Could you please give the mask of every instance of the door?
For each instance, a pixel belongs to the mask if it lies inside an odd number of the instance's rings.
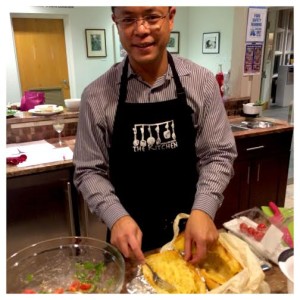
[[[56,104],[63,105],[63,99],[70,98],[70,94],[65,43],[64,27],[62,19],[43,19],[21,18],[12,18],[15,42],[22,93],[27,90],[40,90],[45,92],[46,102]]]

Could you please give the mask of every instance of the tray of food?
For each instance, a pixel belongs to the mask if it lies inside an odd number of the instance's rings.
[[[269,286],[264,280],[264,275],[256,258],[246,243],[231,233],[221,232],[217,241],[208,251],[205,259],[197,264],[192,264],[184,260],[184,232],[180,232],[177,225],[180,218],[189,216],[185,214],[179,214],[174,221],[174,236],[172,240],[161,248],[159,253],[156,253],[146,256],[146,263],[139,266],[137,274],[126,286],[128,293],[133,294],[143,293],[174,294],[235,293],[266,293],[270,292]],[[164,281],[172,285],[172,289],[165,288],[158,284],[150,268]]]

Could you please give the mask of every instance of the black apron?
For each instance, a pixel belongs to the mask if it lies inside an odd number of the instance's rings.
[[[192,120],[192,109],[187,105],[185,92],[179,78],[171,55],[168,52],[168,61],[171,67],[176,86],[177,98],[163,102],[151,103],[126,103],[128,75],[128,57],[125,62],[121,79],[119,101],[115,117],[110,155],[110,167],[111,181],[115,188],[116,194],[127,211],[139,225],[143,233],[142,251],[145,251],[161,247],[173,238],[173,221],[178,213],[182,212],[189,213],[195,197],[197,178],[195,144],[195,131]]]

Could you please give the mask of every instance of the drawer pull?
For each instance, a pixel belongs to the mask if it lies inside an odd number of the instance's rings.
[[[251,168],[252,167],[248,166],[247,179],[247,185],[249,185],[250,181],[250,174]]]
[[[247,147],[246,151],[250,151],[262,149],[266,146],[261,145],[261,146],[254,147],[248,148]]]

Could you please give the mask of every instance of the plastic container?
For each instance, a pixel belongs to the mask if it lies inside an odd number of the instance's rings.
[[[270,222],[268,217],[258,208],[254,206],[254,208],[243,211],[232,216],[233,220],[224,223],[223,226],[230,231],[248,243],[253,252],[259,257],[264,259],[269,260],[276,264],[278,263],[278,258],[279,254],[287,248],[282,239],[283,234],[282,231],[272,224]]]
[[[119,293],[123,286],[125,275],[125,263],[122,255],[115,247],[103,241],[91,238],[81,237],[61,237],[34,244],[12,255],[7,261],[7,293]],[[81,285],[77,284],[79,281]]]

